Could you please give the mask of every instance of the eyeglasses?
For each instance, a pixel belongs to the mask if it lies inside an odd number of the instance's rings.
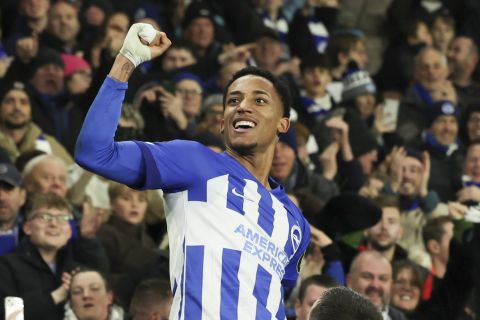
[[[70,214],[53,215],[53,214],[46,212],[40,212],[35,214],[28,220],[30,220],[37,219],[42,222],[45,223],[50,223],[55,220],[57,222],[61,224],[67,223],[73,219],[72,215]]]
[[[192,95],[200,95],[202,94],[202,90],[200,89],[187,89],[177,88],[176,91],[178,94],[185,95],[189,94]]]

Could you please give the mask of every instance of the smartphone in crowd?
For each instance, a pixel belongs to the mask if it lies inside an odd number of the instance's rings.
[[[19,297],[6,296],[4,300],[5,316],[5,320],[24,320],[24,306],[23,299]]]

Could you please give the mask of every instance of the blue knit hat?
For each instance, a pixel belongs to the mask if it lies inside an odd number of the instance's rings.
[[[295,128],[295,124],[291,122],[291,125],[287,132],[279,134],[279,141],[284,143],[288,145],[290,147],[297,153],[297,148],[298,148]]]
[[[437,118],[444,115],[449,116],[454,116],[458,122],[459,118],[459,110],[453,102],[446,100],[440,100],[442,101],[437,101],[425,109],[427,122],[429,128]]]

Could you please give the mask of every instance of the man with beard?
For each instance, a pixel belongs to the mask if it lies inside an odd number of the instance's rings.
[[[151,25],[138,23],[132,25],[110,72],[88,112],[76,145],[75,160],[88,170],[136,189],[163,189],[166,203],[170,254],[170,279],[174,294],[170,318],[240,319],[285,319],[283,295],[296,284],[301,260],[310,239],[310,226],[300,211],[287,196],[283,188],[269,176],[278,136],[288,130],[291,99],[286,85],[271,74],[257,68],[245,68],[235,74],[225,89],[223,102],[224,108],[221,127],[227,151],[219,154],[196,142],[181,140],[154,143],[135,141],[114,142],[113,137],[120,116],[121,104],[132,72],[141,63],[161,55],[171,44],[166,34],[155,30]]]
[[[382,314],[383,319],[398,320],[406,319],[405,315],[390,305],[390,298],[392,283],[392,268],[390,262],[382,255],[376,251],[367,250],[359,253],[353,261],[346,279],[348,287],[359,293],[369,299]]]
[[[390,262],[406,259],[407,255],[406,251],[396,243],[401,239],[403,233],[403,229],[401,225],[399,205],[398,200],[396,197],[388,195],[381,195],[373,200],[373,202],[382,209],[382,217],[379,222],[365,231],[366,237],[366,248],[369,250],[375,250],[379,252]]]
[[[430,268],[430,259],[422,242],[422,228],[425,224],[428,218],[448,214],[448,209],[445,204],[441,203],[439,198],[436,192],[429,189],[430,169],[430,155],[426,152],[421,152],[415,149],[400,147],[402,148],[394,148],[389,157],[389,180],[384,187],[383,192],[389,194],[398,195],[400,204],[401,215],[400,216],[403,232],[403,234],[398,244],[407,250],[409,259],[417,263],[426,268]]]
[[[452,40],[448,48],[447,55],[448,65],[450,73],[450,77],[459,95],[466,106],[473,104],[478,104],[480,101],[480,84],[472,78],[477,67],[479,60],[478,48],[474,41],[471,37],[464,35],[459,35]]]
[[[38,150],[56,155],[64,160],[68,165],[73,163],[73,159],[65,149],[54,137],[44,133],[32,120],[32,111],[30,97],[23,84],[24,83],[16,82],[6,89],[3,95],[0,94],[0,146],[7,150],[13,163],[21,153],[31,150]]]

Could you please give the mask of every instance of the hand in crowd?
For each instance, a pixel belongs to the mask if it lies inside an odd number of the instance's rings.
[[[332,181],[337,173],[338,168],[336,156],[340,148],[339,142],[333,142],[325,149],[319,157],[319,161],[322,167],[323,171],[323,176],[327,179]]]
[[[279,76],[284,73],[288,73],[292,74],[295,79],[300,79],[300,66],[301,60],[297,57],[293,57],[287,61],[282,62],[277,66],[273,72],[274,75]]]
[[[96,234],[100,227],[102,222],[101,216],[98,211],[96,211],[88,201],[84,201],[82,205],[82,217],[79,225],[80,231],[82,238],[89,239],[93,238]]]
[[[434,87],[430,92],[432,99],[435,101],[447,100],[452,102],[456,105],[458,103],[458,99],[455,88],[450,80],[447,80]]]
[[[448,212],[449,216],[455,220],[459,220],[464,218],[468,210],[468,207],[458,202],[448,202],[447,206],[448,208]]]
[[[380,104],[376,106],[374,115],[374,128],[377,132],[381,134],[394,132],[396,129],[397,124],[396,119],[396,117],[393,117],[385,112],[384,105],[385,104]]]
[[[62,274],[62,284],[58,288],[51,292],[51,295],[55,304],[59,304],[67,300],[68,298],[68,294],[71,282],[72,276],[70,273],[64,272]]]
[[[480,202],[480,189],[476,186],[469,186],[461,189],[457,194],[457,201],[462,202],[471,201]]]
[[[16,54],[20,60],[24,63],[30,62],[33,58],[37,56],[39,47],[38,35],[34,32],[31,36],[18,39],[16,45]]]
[[[340,149],[342,153],[342,157],[344,161],[352,161],[354,157],[351,148],[349,138],[349,127],[347,123],[339,116],[335,116],[325,122],[327,127],[333,129],[334,134],[334,138],[340,145]]]
[[[245,61],[251,57],[251,51],[255,48],[256,44],[254,43],[249,43],[237,46],[236,47],[233,43],[229,43],[222,46],[222,53],[218,56],[218,60],[221,65],[224,65],[233,62],[247,62]]]
[[[390,179],[390,185],[393,191],[397,193],[399,189],[403,180],[403,164],[406,157],[406,151],[404,147],[399,147],[395,146],[385,160],[388,164],[387,172],[388,172]]]
[[[384,182],[379,179],[372,177],[370,177],[367,181],[362,187],[359,191],[359,195],[364,196],[362,197],[373,199],[379,196],[383,187],[384,187]]]
[[[425,150],[422,155],[422,168],[423,170],[419,193],[421,197],[426,197],[428,194],[428,186],[430,175],[431,166],[430,157],[429,153]]]
[[[181,98],[169,92],[163,87],[158,87],[158,91],[160,94],[159,98],[161,105],[161,111],[166,118],[170,118],[175,121],[175,122],[180,129],[183,130],[188,126],[188,121],[186,116],[183,110],[183,103]]]
[[[311,245],[310,243],[311,252],[306,254],[304,258],[302,267],[300,273],[300,278],[304,279],[312,275],[320,274],[325,262],[321,249],[322,248],[331,244],[332,240],[322,231],[310,225],[311,239]]]

